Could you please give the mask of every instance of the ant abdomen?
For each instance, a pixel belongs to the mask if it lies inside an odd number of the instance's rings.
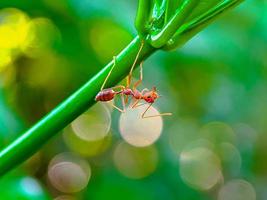
[[[116,95],[116,92],[112,89],[105,89],[101,91],[96,95],[95,99],[96,101],[100,101],[104,102],[113,100],[115,95]]]

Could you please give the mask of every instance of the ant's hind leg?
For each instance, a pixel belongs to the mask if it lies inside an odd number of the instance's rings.
[[[169,116],[173,114],[171,113],[161,113],[156,115],[146,116],[145,117],[146,112],[150,109],[153,104],[152,102],[147,108],[142,115],[142,118],[149,118],[163,116]]]

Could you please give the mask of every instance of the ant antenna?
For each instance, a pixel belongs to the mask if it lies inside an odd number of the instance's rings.
[[[139,50],[134,61],[128,76],[127,77],[127,87],[125,88],[128,88],[130,86],[132,77],[133,70],[135,66],[141,52],[143,48],[144,44],[144,40],[142,40],[141,43]]]
[[[105,85],[113,70],[116,64],[116,56],[113,56],[113,65],[110,70],[102,85],[100,90],[102,91],[103,90]]]

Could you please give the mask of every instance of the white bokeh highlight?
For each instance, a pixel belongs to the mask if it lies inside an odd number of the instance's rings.
[[[222,178],[221,165],[220,161],[217,155],[208,148],[204,147],[194,147],[196,148],[191,148],[183,151],[180,156],[180,175],[186,184],[187,183],[190,187],[200,190],[209,190],[213,188]]]
[[[116,147],[113,156],[113,160],[116,167],[121,174],[129,178],[134,179],[140,179],[148,176],[153,173],[156,169],[158,162],[158,154],[157,150],[153,145],[151,146],[139,148],[140,147],[135,147],[130,145],[125,142],[120,142]]]
[[[218,200],[256,200],[256,193],[254,188],[251,183],[241,179],[235,179],[237,180],[232,180],[226,183],[220,190],[218,194]]]
[[[120,133],[123,139],[128,143],[134,146],[139,147],[143,147],[148,146],[156,142],[157,140],[160,136],[162,131],[163,125],[163,121],[161,116],[157,117],[147,118],[143,118],[141,117],[143,112],[144,112],[148,105],[144,105],[133,109],[129,108],[127,109],[125,113],[122,113],[120,117],[119,124]],[[157,109],[153,107],[152,106],[146,114],[146,116],[158,115],[159,113]]]
[[[111,125],[111,116],[110,111],[107,107],[102,104],[96,104],[87,111],[81,115],[71,123],[71,126],[76,135],[80,138],[87,141],[95,141],[103,139],[109,132]]]
[[[72,154],[68,153],[63,153],[56,156],[50,161],[48,169],[48,176],[49,180],[53,187],[62,192],[67,193],[73,193],[78,192],[85,188],[87,185],[90,179],[91,175],[91,170],[89,165],[86,161],[81,158],[77,157]]]

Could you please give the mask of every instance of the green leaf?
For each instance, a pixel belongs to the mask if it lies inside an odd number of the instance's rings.
[[[158,48],[162,47],[163,46],[167,43],[167,41],[171,39],[179,27],[183,24],[186,19],[190,14],[190,13],[195,7],[198,3],[200,1],[196,0],[186,0],[176,11],[176,12],[174,15],[162,29],[160,32],[152,33],[150,38],[151,40],[150,42],[153,47]]]
[[[178,29],[173,38],[165,45],[163,49],[166,50],[172,50],[178,47],[183,45],[185,43],[204,28],[210,24],[225,12],[241,3],[241,2],[245,0],[224,0],[211,8],[205,12],[188,21]]]
[[[187,22],[193,21],[192,20],[197,18],[203,14],[203,13],[207,13],[206,12],[220,3],[224,1],[225,0],[199,0],[199,2],[197,6],[193,11],[186,21]]]
[[[181,7],[182,3],[183,5],[184,0],[168,0],[167,2],[165,16],[165,24],[167,24],[167,23],[175,13],[178,8]]]
[[[154,5],[151,20],[150,33],[154,32],[158,32],[164,25],[164,14],[166,9],[167,3],[168,0],[154,0]]]

